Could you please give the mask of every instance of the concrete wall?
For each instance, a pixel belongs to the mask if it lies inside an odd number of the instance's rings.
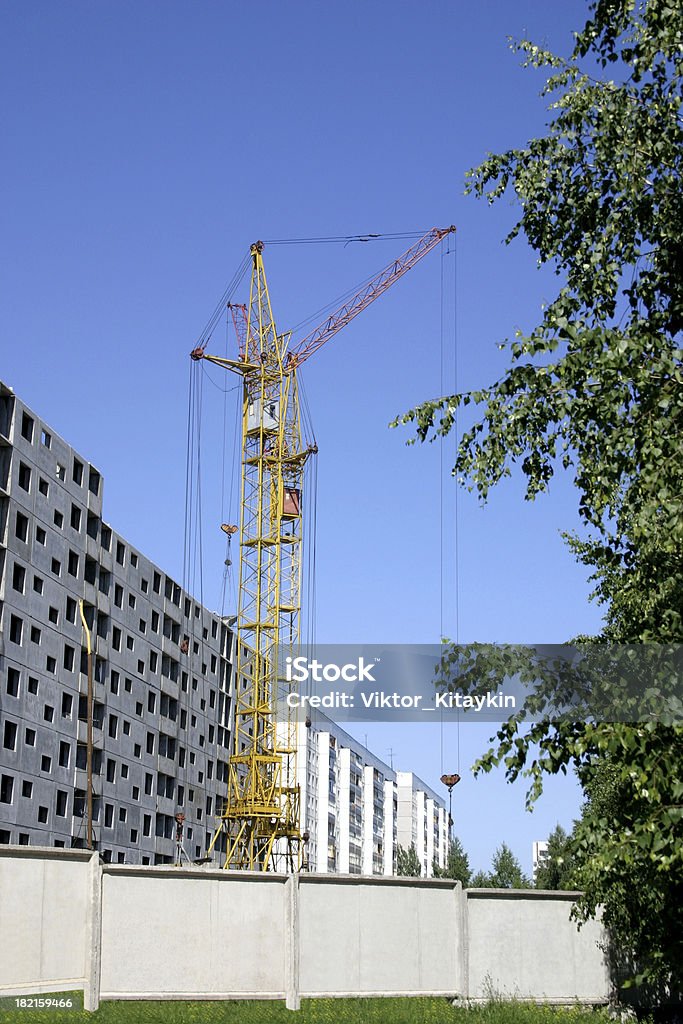
[[[451,994],[462,989],[462,961],[457,902],[460,890],[452,884],[398,879],[316,876],[301,876],[299,886],[299,987],[302,996]]]
[[[285,875],[240,875],[224,872],[162,868],[150,872],[139,868],[125,867],[104,871],[102,895],[102,957],[101,994],[103,998],[202,998],[211,993],[212,998],[285,998],[287,991],[287,963],[289,955],[289,903]]]
[[[602,926],[592,921],[579,931],[569,917],[573,894],[501,890],[462,890],[459,884],[443,880],[327,875],[265,875],[210,870],[101,865],[98,858],[77,851],[0,847],[0,929],[4,948],[0,963],[0,995],[85,989],[87,1008],[94,1009],[101,998],[277,998],[296,1008],[301,997],[377,995],[445,995],[478,1001],[497,995],[566,1003],[607,1001],[610,981],[600,949]]]
[[[97,1004],[97,976],[99,972],[99,907],[100,869],[98,856],[79,851],[34,848],[0,848],[0,934],[2,941],[0,960],[0,995],[84,990],[86,1009],[94,1009]]]
[[[576,923],[570,920],[570,913],[577,893],[481,889],[467,891],[466,936],[468,968],[468,997],[475,999],[485,999],[497,995],[552,1002],[566,1002],[570,992],[576,1000],[588,1003],[603,1002],[609,992],[609,978],[606,964],[598,946],[604,936],[599,922],[589,921],[578,931]]]

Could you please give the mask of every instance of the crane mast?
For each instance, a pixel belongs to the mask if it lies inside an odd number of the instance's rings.
[[[235,667],[235,696],[233,742],[228,768],[228,795],[209,853],[222,832],[226,835],[225,868],[256,870],[299,870],[303,849],[296,767],[296,724],[291,716],[286,721],[276,720],[276,705],[283,682],[278,674],[285,655],[294,651],[299,642],[301,598],[304,478],[305,463],[317,449],[303,440],[297,374],[298,366],[456,228],[433,229],[400,258],[389,265],[291,351],[289,333],[277,334],[263,264],[263,242],[251,246],[252,272],[248,307],[232,307],[239,338],[239,358],[235,360],[206,354],[202,346],[191,352],[193,360],[205,359],[242,376],[242,453],[239,581]]]

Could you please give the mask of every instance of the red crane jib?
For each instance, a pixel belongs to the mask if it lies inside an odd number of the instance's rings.
[[[344,327],[435,247],[443,238],[457,229],[452,225],[446,228],[433,228],[401,256],[382,270],[352,298],[344,303],[322,323],[297,344],[288,356],[287,369],[296,368],[319,349],[330,338]]]

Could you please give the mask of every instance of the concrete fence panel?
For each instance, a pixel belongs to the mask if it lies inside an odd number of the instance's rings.
[[[448,882],[422,882],[416,886],[411,880],[342,876],[303,875],[299,885],[299,986],[302,997],[322,996],[404,994],[437,995],[456,994],[462,987],[461,950],[458,906],[459,886]]]
[[[7,847],[0,850],[0,933],[2,945],[0,960],[0,995],[84,990],[86,1007],[91,1009],[93,976],[98,970],[99,925],[97,893],[100,857],[85,852],[33,847],[29,848]]]
[[[285,876],[233,874],[227,872],[170,868],[128,868],[124,866],[103,869],[101,998],[250,998],[285,998],[287,989],[288,913]]]
[[[597,1003],[605,1000],[609,993],[609,977],[606,962],[599,945],[605,937],[599,922],[589,921],[579,929],[569,916],[577,893],[483,889],[467,891],[468,995],[474,999],[484,999],[494,995],[565,1003],[574,1001]]]

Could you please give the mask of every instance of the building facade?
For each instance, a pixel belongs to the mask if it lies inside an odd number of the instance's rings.
[[[313,872],[376,875],[395,875],[398,845],[407,849],[413,844],[421,862],[423,876],[432,876],[434,861],[442,868],[446,862],[448,835],[447,811],[442,800],[412,772],[395,771],[339,726],[322,714],[317,714],[315,724],[297,723],[298,775],[303,820],[302,829],[307,835],[305,860],[307,869]]]
[[[408,771],[398,771],[396,776],[398,822],[397,827],[397,844],[406,849],[414,846],[421,865],[423,875],[432,876],[432,866],[435,861],[440,867],[444,867],[447,859],[448,835],[448,812],[442,799],[413,773]]]
[[[204,854],[225,795],[230,737],[231,689],[230,632],[227,623],[201,606],[172,579],[117,534],[103,519],[103,476],[4,386],[0,385],[0,839],[4,843],[77,847],[87,845],[87,701],[89,641],[93,684],[93,828],[95,844],[106,861],[147,864],[172,862],[176,855],[176,813],[184,812],[183,855],[192,860]]]
[[[547,861],[548,855],[548,844],[547,840],[532,841],[532,878],[535,885],[536,879],[538,869]]]

